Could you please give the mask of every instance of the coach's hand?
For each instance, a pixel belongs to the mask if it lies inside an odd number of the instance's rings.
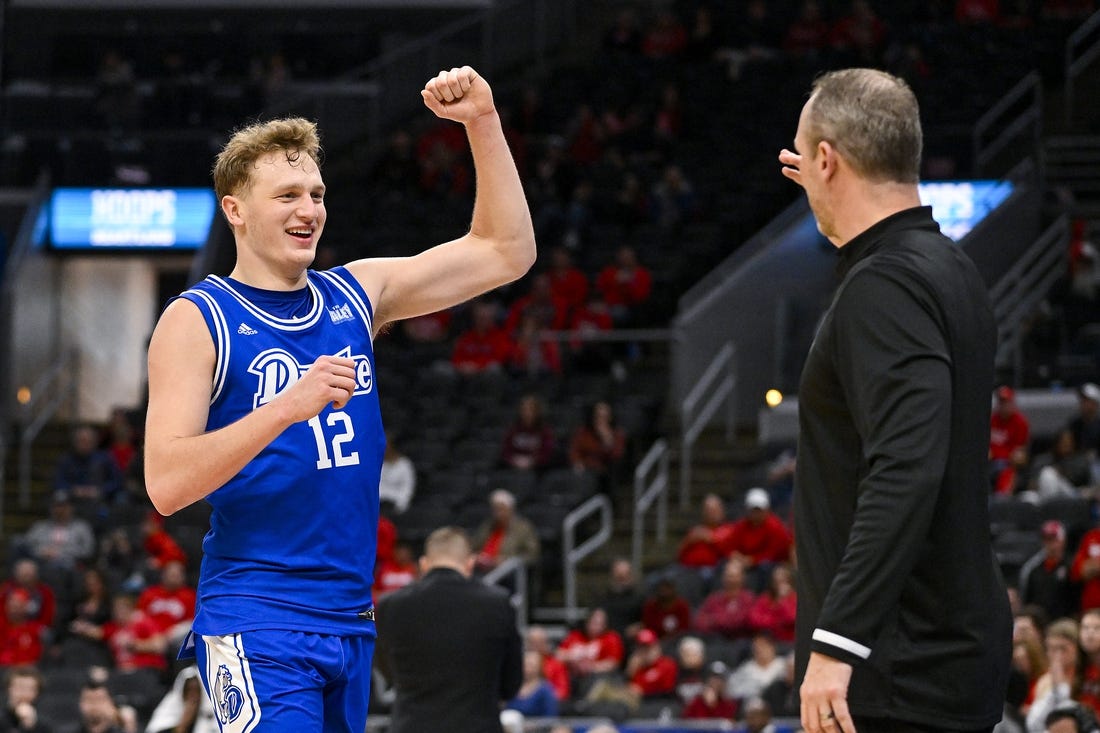
[[[784,166],[781,170],[782,174],[802,186],[800,167],[801,163],[801,155],[787,149],[782,149],[779,155],[779,160]]]
[[[849,712],[846,699],[848,687],[852,672],[852,667],[845,663],[818,653],[811,653],[807,669],[800,689],[801,707],[801,724],[808,733],[835,733],[840,730],[846,733],[857,733]]]
[[[353,395],[356,386],[355,375],[355,362],[351,358],[328,355],[324,355],[319,357],[304,375],[276,399],[282,401],[290,419],[295,422],[308,420],[319,414],[330,402],[335,409],[342,409]]]
[[[466,124],[485,114],[495,112],[495,107],[491,90],[488,84],[469,65],[442,72],[427,82],[422,92],[422,97],[426,106],[439,117]]]

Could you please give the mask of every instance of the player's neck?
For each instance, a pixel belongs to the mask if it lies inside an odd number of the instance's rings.
[[[283,291],[297,290],[305,287],[307,280],[306,270],[302,270],[296,274],[280,273],[264,267],[251,267],[239,260],[228,277],[247,285],[264,290]]]

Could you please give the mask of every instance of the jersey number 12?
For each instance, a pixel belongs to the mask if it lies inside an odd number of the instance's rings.
[[[346,412],[334,411],[328,414],[326,420],[327,426],[338,430],[331,440],[327,440],[323,429],[320,415],[312,417],[308,422],[313,431],[319,457],[316,464],[318,469],[355,465],[359,464],[359,455],[357,450],[345,455],[344,448],[354,437],[355,433],[351,417]],[[331,454],[329,450],[331,445]]]

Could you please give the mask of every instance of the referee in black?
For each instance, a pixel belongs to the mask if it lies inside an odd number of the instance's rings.
[[[794,514],[799,583],[796,655],[803,725],[808,732],[904,733],[990,731],[1002,716],[1010,660],[1012,623],[1006,591],[989,542],[987,459],[996,331],[986,288],[971,260],[945,236],[917,195],[922,139],[917,100],[904,81],[877,70],[848,69],[819,76],[801,113],[792,151],[781,151],[782,173],[803,187],[821,233],[838,248],[840,283],[808,354],[799,388],[800,424]]]

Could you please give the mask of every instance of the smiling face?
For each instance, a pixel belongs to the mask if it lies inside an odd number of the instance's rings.
[[[324,201],[325,186],[318,165],[309,155],[295,151],[277,151],[261,156],[254,164],[249,185],[245,190],[224,197],[222,203],[223,210],[236,235],[238,243],[238,267],[247,282],[263,287],[268,286],[263,279],[257,280],[256,273],[271,274],[296,286],[313,260],[327,216]]]

